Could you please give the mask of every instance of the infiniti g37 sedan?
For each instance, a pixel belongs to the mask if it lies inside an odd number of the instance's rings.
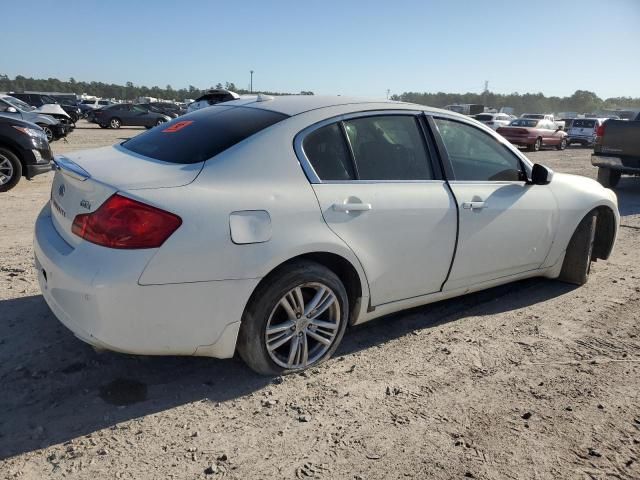
[[[412,104],[310,96],[243,98],[193,112],[114,146],[57,157],[50,202],[43,208],[35,226],[35,258],[42,293],[53,312],[76,336],[98,348],[144,355],[190,355],[230,358],[237,350],[251,368],[266,375],[302,370],[332,356],[348,327],[394,312],[529,277],[557,278],[578,285],[586,283],[592,261],[610,256],[620,222],[615,194],[589,178],[555,173],[540,164],[535,165],[501,136],[479,122],[455,113]]]

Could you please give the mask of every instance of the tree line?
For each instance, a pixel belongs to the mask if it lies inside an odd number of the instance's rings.
[[[207,89],[200,89],[190,84],[187,88],[174,89],[171,85],[167,85],[163,88],[156,86],[151,87],[134,85],[133,82],[126,82],[125,85],[96,82],[76,81],[73,77],[66,81],[55,78],[39,79],[29,78],[19,75],[12,79],[6,75],[0,74],[0,92],[8,92],[37,91],[85,94],[103,98],[126,100],[132,101],[139,97],[147,96],[169,100],[182,101],[186,99],[195,99],[206,91],[212,88],[224,88],[240,94],[249,94],[248,90],[237,87],[233,82],[218,83]],[[279,92],[270,92],[262,91],[261,93],[272,95],[286,95],[291,93]],[[303,91],[299,94],[308,95],[314,95],[309,91]]]
[[[593,92],[582,90],[577,90],[570,97],[559,97],[555,96],[547,97],[541,93],[523,93],[500,94],[487,91],[480,93],[473,93],[457,94],[440,92],[434,93],[405,92],[399,95],[393,95],[391,99],[439,107],[454,104],[480,104],[498,109],[502,107],[512,107],[518,113],[530,112],[535,113],[569,112],[590,113],[606,109],[640,109],[640,98],[620,97],[601,99]]]
[[[513,107],[516,113],[531,112],[567,112],[590,113],[605,109],[640,109],[640,98],[620,97],[602,99],[592,92],[578,89],[573,95],[566,97],[546,96],[541,93],[521,93],[501,94],[488,91],[481,93],[446,93],[408,92],[392,95],[390,99],[416,103],[437,107],[463,103],[482,104],[489,107]],[[73,77],[66,81],[55,78],[39,79],[29,78],[19,75],[12,79],[5,75],[0,74],[0,92],[18,91],[41,91],[85,94],[101,97],[132,101],[141,96],[146,96],[179,101],[190,98],[195,99],[208,89],[200,89],[190,84],[187,88],[174,89],[169,84],[163,88],[156,86],[151,87],[134,85],[131,81],[123,85],[98,82],[76,81]],[[247,90],[237,87],[232,81],[213,85],[209,88],[224,88],[240,94],[251,93]],[[285,95],[291,93],[281,92],[262,92],[271,95]],[[312,91],[302,91],[298,94],[313,95]]]

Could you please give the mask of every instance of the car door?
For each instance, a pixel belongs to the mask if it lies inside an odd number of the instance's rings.
[[[366,274],[370,289],[370,302],[374,306],[440,291],[450,266],[455,246],[457,223],[454,199],[434,162],[433,148],[426,143],[420,112],[384,112],[342,117],[313,127],[296,138],[296,149],[318,199],[324,219],[331,230],[349,246],[358,258]]]
[[[555,198],[547,186],[526,183],[527,172],[520,158],[505,144],[499,139],[479,128],[457,119],[434,117],[431,122],[445,166],[450,185],[457,202],[459,214],[459,228],[457,248],[451,271],[444,289],[451,290],[537,269],[543,264],[552,243],[557,221],[557,207]]]

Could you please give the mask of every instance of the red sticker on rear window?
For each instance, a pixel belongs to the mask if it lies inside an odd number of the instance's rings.
[[[193,121],[189,120],[187,121],[182,121],[178,122],[163,130],[161,131],[164,132],[169,133],[173,133],[178,131],[184,128],[193,123]]]

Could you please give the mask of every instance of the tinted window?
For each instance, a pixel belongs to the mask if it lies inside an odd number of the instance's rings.
[[[524,119],[516,119],[512,121],[511,120],[510,126],[514,126],[525,127],[534,128],[538,125],[539,121],[538,120]]]
[[[493,120],[493,116],[492,115],[484,114],[479,114],[475,116],[476,119],[480,121],[491,121]]]
[[[306,136],[303,142],[303,148],[306,155],[318,176],[322,180],[350,180],[355,178],[350,153],[343,134],[339,125],[334,123],[330,125],[317,129]]]
[[[137,136],[123,143],[123,147],[138,154],[167,162],[187,164],[200,162],[210,158],[256,133],[286,118],[285,114],[255,108],[243,107],[221,107],[203,109],[173,120]]]
[[[434,119],[444,144],[453,169],[456,180],[491,181],[517,181],[522,179],[519,159],[497,140],[483,131],[465,124],[453,121],[441,119]]]
[[[580,119],[578,120],[574,120],[572,126],[576,128],[595,128],[596,124],[596,120],[584,120]]]
[[[352,119],[344,122],[346,131],[352,148],[356,165],[358,180],[424,180],[433,178],[431,167],[420,128],[415,117],[400,115],[389,115],[387,116],[376,116]]]

